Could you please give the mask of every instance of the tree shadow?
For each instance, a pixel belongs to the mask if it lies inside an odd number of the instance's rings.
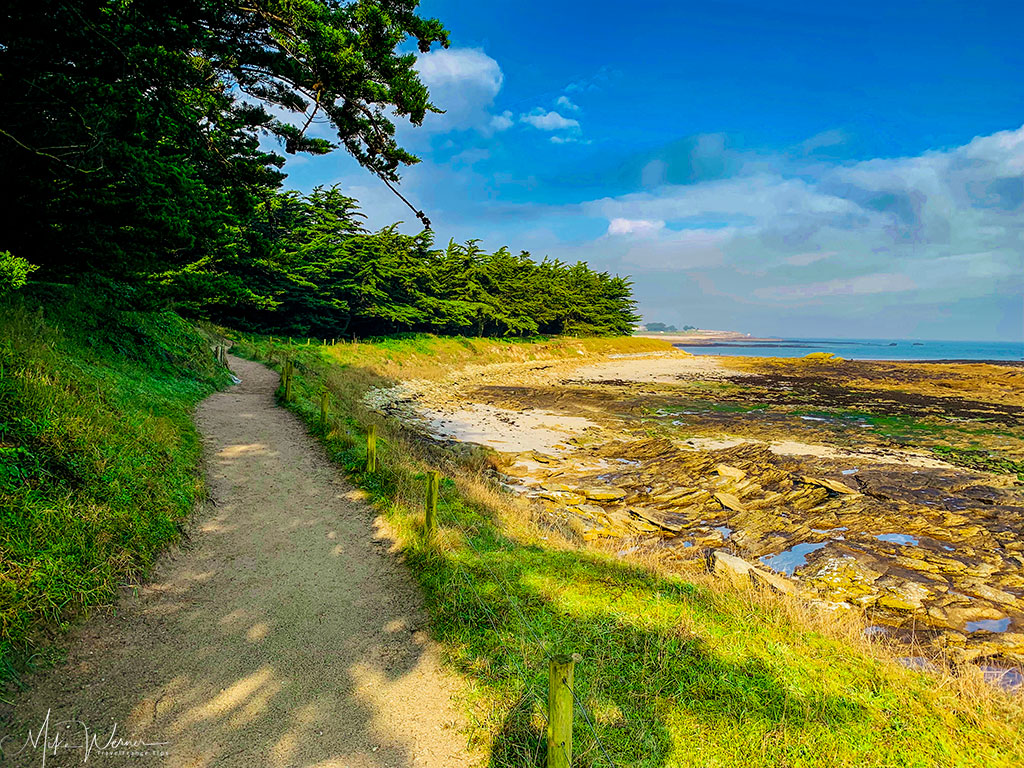
[[[458,712],[425,632],[426,618],[418,588],[373,531],[374,510],[358,501],[294,416],[272,404],[277,375],[252,362],[243,372],[243,386],[212,396],[196,416],[205,435],[210,503],[196,523],[189,550],[169,553],[137,596],[128,592],[113,612],[92,618],[71,635],[68,662],[26,679],[28,690],[18,696],[13,721],[3,726],[5,765],[39,765],[39,748],[21,749],[29,730],[37,732],[50,712],[51,740],[59,730],[67,741],[81,742],[84,726],[105,744],[115,723],[118,735],[153,745],[145,758],[94,753],[89,761],[104,765],[237,766],[356,765],[360,766],[467,765]],[[78,764],[83,751],[61,751],[46,764]]]
[[[704,588],[662,578],[594,553],[517,546],[490,529],[479,530],[469,552],[419,553],[416,567],[427,589],[438,639],[456,650],[452,659],[458,668],[505,703],[505,711],[494,730],[490,767],[544,766],[544,709],[547,693],[547,658],[554,653],[577,652],[576,693],[587,714],[577,708],[574,723],[575,765],[605,765],[604,748],[618,765],[665,766],[687,731],[697,723],[705,734],[763,734],[777,742],[799,742],[813,752],[828,749],[828,732],[867,718],[864,704],[814,681],[793,684],[793,658],[775,648],[767,630],[752,630],[758,636],[748,649],[721,640],[731,633],[749,632],[759,618],[728,608],[722,596]]]

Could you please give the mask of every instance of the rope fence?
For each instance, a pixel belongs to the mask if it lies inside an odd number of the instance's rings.
[[[566,655],[552,654],[546,642],[521,609],[518,600],[505,582],[491,567],[468,531],[449,515],[444,523],[457,530],[476,555],[480,563],[503,593],[525,631],[519,634],[528,642],[532,642],[541,655],[548,659],[548,698],[547,703],[531,682],[531,677],[521,657],[509,653],[522,677],[524,688],[522,699],[538,705],[546,727],[537,745],[537,757],[541,752],[546,736],[547,748],[547,768],[571,768],[573,752],[573,712],[579,711],[600,752],[603,762],[612,768],[617,767],[599,735],[588,710],[577,694],[574,685],[575,664],[583,659],[578,654]],[[429,471],[426,478],[424,535],[429,542],[436,536],[439,504],[443,504],[439,490],[441,472]],[[398,476],[390,467],[383,466],[377,450],[378,426],[371,424],[364,427],[366,438],[364,471],[369,474],[381,473],[397,480]],[[479,593],[463,565],[455,561],[455,569],[499,640],[501,636],[498,626],[501,622]],[[281,387],[286,403],[293,402],[294,363],[287,356],[282,362]],[[319,418],[320,428],[325,430],[329,422],[330,397],[326,389],[320,393]],[[218,359],[225,353],[217,352]]]
[[[503,580],[488,563],[484,555],[473,541],[471,534],[454,519],[448,518],[445,522],[460,532],[463,539],[475,553],[480,563],[501,590],[518,618],[525,632],[544,656],[549,658],[549,694],[546,708],[539,693],[530,687],[530,679],[520,659],[518,663],[526,689],[524,696],[532,694],[540,705],[546,725],[547,768],[571,768],[573,744],[572,737],[574,708],[579,710],[607,766],[617,767],[599,735],[587,708],[577,695],[573,684],[575,664],[583,659],[578,655],[552,655],[546,642],[521,609],[518,600]],[[437,508],[440,498],[438,487],[439,472],[427,472],[425,499],[425,536],[429,539],[436,535]],[[496,636],[500,638],[494,614],[474,588],[462,565],[455,563],[469,592],[486,615]],[[368,456],[372,453],[376,469],[376,427],[372,425],[367,428],[368,444]]]

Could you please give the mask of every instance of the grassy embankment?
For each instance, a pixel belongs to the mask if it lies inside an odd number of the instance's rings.
[[[536,346],[484,341],[417,339],[332,347],[275,345],[265,340],[239,342],[236,350],[255,359],[296,361],[295,401],[290,405],[372,499],[424,589],[432,616],[432,630],[451,663],[471,684],[469,706],[477,737],[486,743],[492,766],[542,765],[547,656],[553,653],[578,652],[577,690],[608,753],[619,766],[1010,766],[1024,759],[1021,701],[983,687],[975,670],[944,676],[920,674],[894,664],[889,651],[860,638],[859,630],[793,601],[724,586],[706,576],[662,574],[654,566],[581,546],[568,533],[539,525],[518,499],[497,490],[481,472],[486,460],[480,452],[456,453],[422,442],[395,423],[368,412],[359,401],[366,388],[402,378],[436,378],[452,367],[473,363],[574,356],[603,351],[635,351],[650,340],[565,340]],[[433,543],[424,542],[422,504],[426,469],[443,470],[438,536]],[[604,756],[580,713],[576,717],[577,766],[604,765]],[[363,427],[370,422],[380,427],[380,470],[364,474]],[[326,430],[319,427],[319,396],[325,386],[334,396]]]
[[[0,682],[16,676],[29,660],[37,664],[54,655],[53,635],[91,606],[111,603],[119,586],[141,579],[161,548],[177,537],[203,488],[198,470],[200,444],[190,416],[195,403],[228,378],[224,368],[215,364],[206,340],[193,326],[172,313],[124,313],[102,305],[101,300],[52,288],[47,296],[11,298],[0,305]]]

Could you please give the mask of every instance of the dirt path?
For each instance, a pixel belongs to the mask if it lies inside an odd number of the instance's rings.
[[[209,397],[197,410],[197,423],[203,435],[211,501],[193,530],[191,546],[166,558],[137,597],[124,599],[116,617],[98,617],[74,633],[68,663],[29,680],[30,690],[16,702],[22,733],[10,735],[4,747],[9,760],[24,739],[24,727],[40,728],[50,708],[50,741],[58,732],[57,721],[79,720],[105,744],[114,722],[119,736],[157,744],[145,758],[89,754],[88,765],[175,766],[331,766],[355,768],[469,766],[455,681],[440,669],[437,654],[424,632],[425,618],[418,589],[373,529],[374,513],[332,467],[295,417],[273,404],[277,375],[257,363],[234,358],[230,362],[243,384]],[[63,750],[46,758],[46,766],[81,765],[83,750]],[[27,749],[9,765],[42,765],[41,749]],[[82,742],[82,724],[65,731],[65,741]]]

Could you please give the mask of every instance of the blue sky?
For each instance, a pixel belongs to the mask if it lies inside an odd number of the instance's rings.
[[[420,73],[445,115],[430,115],[422,128],[400,127],[399,136],[424,162],[404,172],[402,189],[430,215],[439,240],[478,238],[489,248],[503,245],[631,276],[646,320],[782,335],[1021,340],[1024,335],[1024,111],[1024,5],[982,2],[799,3],[795,2],[482,2],[424,0],[421,11],[441,18],[451,31],[452,48],[420,57]],[[340,151],[324,158],[289,160],[289,185],[302,189],[332,183],[361,200],[372,227],[405,220],[404,231],[415,231],[415,219],[387,189]]]

